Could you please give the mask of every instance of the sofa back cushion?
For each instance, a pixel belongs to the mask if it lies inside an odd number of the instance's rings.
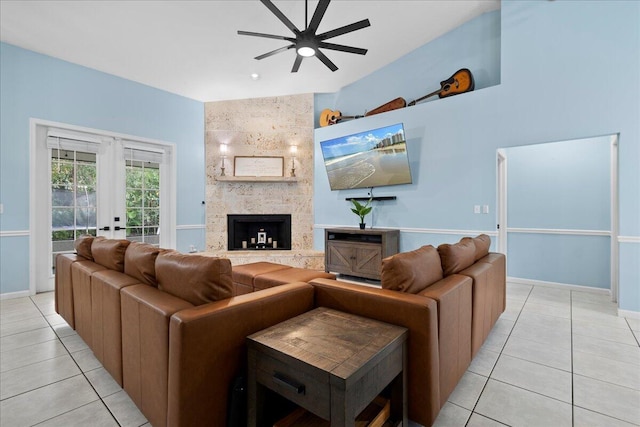
[[[126,250],[130,243],[130,241],[122,239],[109,239],[97,238],[92,241],[91,250],[93,256],[94,262],[106,268],[124,273],[124,258]]]
[[[82,257],[87,259],[93,261],[93,258],[91,250],[92,243],[95,237],[90,235],[84,235],[77,238],[74,243],[74,248],[77,254]]]
[[[475,246],[475,262],[482,258],[488,255],[491,243],[491,239],[487,234],[482,234],[470,239],[474,240],[473,241]]]
[[[169,251],[160,253],[157,257],[155,269],[158,283],[158,289],[189,302],[195,306],[232,297],[233,289],[230,259],[204,256],[200,255],[188,255]]]
[[[163,250],[148,243],[132,242],[128,247],[125,253],[124,266],[124,273],[136,279],[142,283],[156,287],[158,285],[155,272],[155,264],[158,254]]]
[[[381,288],[416,294],[420,292],[432,284],[443,278],[443,272],[439,255],[437,250],[433,246],[427,245],[413,251],[399,253],[382,260],[381,281]]]
[[[445,276],[459,272],[472,265],[475,261],[476,248],[473,239],[462,239],[461,241],[455,244],[442,244],[438,246],[443,271]]]

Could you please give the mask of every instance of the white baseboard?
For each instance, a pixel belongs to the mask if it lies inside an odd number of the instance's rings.
[[[569,284],[554,282],[542,281],[538,280],[521,278],[511,277],[507,277],[507,282],[519,284],[558,288],[566,289],[570,290],[602,294],[611,295],[610,289],[598,288],[580,285]]]
[[[640,319],[640,311],[636,311],[624,310],[618,309],[618,316],[621,317],[631,318],[636,319]]]
[[[24,297],[27,297],[31,295],[30,291],[26,290],[26,291],[11,292],[5,293],[0,294],[0,300],[12,299]]]

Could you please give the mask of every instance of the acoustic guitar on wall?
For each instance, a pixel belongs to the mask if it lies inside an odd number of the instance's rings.
[[[325,109],[320,113],[319,122],[320,126],[325,127],[323,126],[333,125],[344,119],[355,119],[373,115],[397,109],[406,107],[406,101],[402,98],[397,98],[365,113],[365,115],[347,116],[343,116],[340,111],[334,111],[330,109]]]
[[[319,118],[319,122],[320,126],[324,127],[329,125],[333,125],[344,119],[355,119],[365,117],[361,115],[351,116],[343,116],[340,111],[334,111],[330,109],[324,109],[320,114]]]
[[[464,68],[457,71],[448,79],[440,82],[441,88],[409,103],[408,106],[412,106],[419,102],[437,94],[441,98],[475,90],[474,89],[474,81],[472,73],[469,69]]]

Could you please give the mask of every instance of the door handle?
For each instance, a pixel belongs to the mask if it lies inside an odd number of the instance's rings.
[[[109,231],[110,229],[110,227],[108,226],[104,226],[106,227],[99,228],[99,230],[104,231]]]

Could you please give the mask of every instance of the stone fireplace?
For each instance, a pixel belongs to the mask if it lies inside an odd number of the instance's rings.
[[[243,250],[291,250],[291,214],[247,214],[243,215],[227,214],[228,246],[228,251]]]
[[[275,262],[303,268],[324,270],[324,252],[313,250],[314,217],[313,212],[313,137],[314,113],[313,94],[285,96],[210,102],[205,104],[206,133],[205,148],[207,177],[206,188],[206,252],[212,255],[228,257],[234,265],[260,261]],[[245,215],[266,216],[284,213],[290,213],[290,233],[288,237],[275,236],[280,231],[270,231],[264,226],[267,242],[257,250],[250,245],[254,236],[258,245],[258,229],[238,233],[229,226],[229,215]],[[268,179],[234,176],[235,156],[275,156],[284,158],[284,173],[282,178]],[[225,163],[225,177],[221,177],[223,156]],[[295,160],[291,153],[291,146],[296,146]],[[225,144],[226,154],[220,151],[220,144]],[[247,241],[247,248],[242,248],[242,240]],[[295,164],[295,177],[290,171]],[[273,249],[274,239],[278,247]],[[269,249],[269,236],[272,242]]]

